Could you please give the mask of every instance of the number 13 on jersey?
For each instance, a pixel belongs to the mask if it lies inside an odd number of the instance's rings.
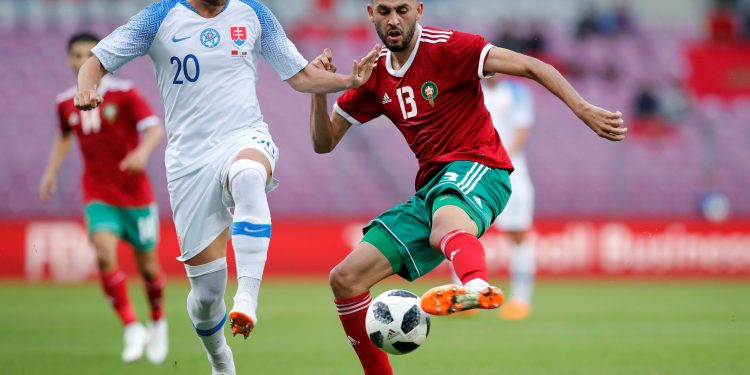
[[[404,86],[396,91],[402,113],[404,120],[415,117],[417,114],[417,107],[414,94],[414,90],[409,86]]]

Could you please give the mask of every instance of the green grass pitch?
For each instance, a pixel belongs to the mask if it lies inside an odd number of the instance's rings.
[[[750,281],[652,281],[548,280],[539,283],[532,318],[521,322],[500,322],[495,312],[484,312],[473,317],[434,317],[430,336],[424,346],[410,355],[391,357],[396,374],[454,375],[493,374],[642,374],[650,375],[719,374],[750,374]],[[80,374],[136,375],[141,374],[210,374],[206,358],[188,320],[184,305],[188,284],[174,279],[167,291],[167,304],[170,327],[170,354],[165,364],[156,367],[144,361],[128,365],[120,363],[121,329],[96,284],[67,286],[12,283],[0,284],[0,373],[29,375]],[[265,282],[261,292],[260,324],[248,340],[229,337],[239,374],[292,375],[349,375],[361,373],[355,357],[341,329],[325,281],[321,279],[286,281],[278,279]],[[373,294],[392,288],[403,288],[419,293],[444,280],[433,279],[428,282],[409,284],[394,281],[378,286]],[[143,320],[146,316],[146,303],[139,282],[134,279],[130,282],[131,296]]]

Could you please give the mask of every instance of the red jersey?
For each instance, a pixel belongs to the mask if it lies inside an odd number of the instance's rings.
[[[454,161],[475,161],[490,167],[512,170],[513,166],[492,123],[490,115],[485,106],[480,80],[485,77],[483,67],[488,52],[493,46],[479,36],[465,33],[418,26],[416,45],[407,62],[398,71],[392,68],[390,51],[384,48],[381,52],[371,77],[365,85],[346,91],[337,101],[333,108],[351,123],[359,125],[383,115],[389,118],[402,133],[419,162],[419,171],[416,178],[417,190],[425,184],[445,165]]]
[[[108,204],[124,207],[137,207],[149,205],[153,200],[150,184],[146,174],[121,171],[119,165],[126,155],[136,148],[139,142],[139,131],[160,124],[159,118],[155,116],[146,102],[130,82],[105,77],[102,81],[99,91],[103,98],[101,105],[92,111],[80,111],[74,107],[73,98],[77,89],[72,88],[58,96],[58,105],[59,127],[64,134],[72,131],[76,133],[84,162],[84,173],[82,179],[84,202],[101,201]]]

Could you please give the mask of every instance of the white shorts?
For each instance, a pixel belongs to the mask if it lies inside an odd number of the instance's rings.
[[[534,189],[528,171],[520,170],[516,170],[510,177],[512,192],[509,201],[501,214],[495,222],[498,228],[504,231],[523,231],[531,229],[533,220],[534,202]]]
[[[267,129],[258,128],[217,147],[220,151],[211,155],[208,163],[199,169],[168,183],[169,196],[181,254],[177,259],[184,262],[197,255],[215,240],[221,232],[231,226],[233,219],[230,209],[235,205],[227,186],[228,174],[233,160],[240,151],[247,149],[256,149],[265,155],[274,171],[278,155],[278,151]],[[278,181],[273,177],[267,184],[265,191],[269,192],[277,187]]]

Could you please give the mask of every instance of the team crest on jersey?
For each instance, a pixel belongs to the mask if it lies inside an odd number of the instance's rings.
[[[423,98],[428,101],[431,106],[435,106],[435,100],[437,97],[439,92],[437,84],[431,81],[427,81],[422,85],[421,91]]]
[[[230,27],[230,34],[231,38],[235,45],[239,47],[243,46],[247,39],[247,27]]]
[[[116,105],[111,103],[110,103],[105,106],[104,107],[102,112],[105,119],[110,123],[114,123],[117,117],[118,113],[118,109]]]
[[[200,40],[203,45],[208,48],[215,48],[219,43],[221,39],[220,35],[218,31],[212,28],[208,28],[203,30],[200,36]]]

